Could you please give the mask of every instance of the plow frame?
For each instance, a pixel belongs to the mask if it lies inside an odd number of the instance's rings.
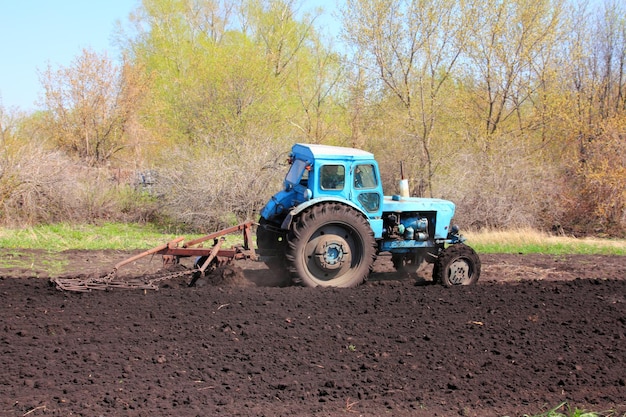
[[[202,276],[207,268],[212,265],[225,265],[234,260],[241,260],[245,259],[258,260],[253,244],[252,233],[252,227],[256,223],[248,221],[186,242],[184,237],[179,237],[164,244],[145,251],[117,263],[113,268],[112,272],[103,277],[83,279],[63,278],[54,278],[50,280],[58,289],[70,291],[84,292],[95,289],[106,290],[113,288],[159,289],[157,282],[183,275],[189,275],[193,278],[188,285],[193,286],[197,279]],[[164,273],[155,278],[144,280],[138,279],[124,280],[118,278],[117,273],[119,269],[144,257],[162,254],[163,260],[163,269],[167,270],[170,266],[178,264],[180,258],[193,257],[200,259],[204,258],[202,265],[194,264],[194,268],[182,272]],[[226,236],[237,232],[242,232],[244,242],[229,248],[221,248]],[[212,240],[212,247],[203,247],[204,243]]]
[[[209,257],[205,263],[204,268],[199,268],[202,273],[214,258],[224,258],[229,261],[239,259],[248,259],[257,260],[257,256],[252,241],[252,228],[253,222],[249,221],[185,242],[183,237],[179,237],[164,244],[151,249],[124,260],[116,264],[113,269],[115,273],[120,268],[141,258],[152,255],[163,255],[164,266],[177,263],[179,257]],[[220,249],[226,235],[234,233],[242,230],[243,236],[243,245],[225,249]],[[209,248],[197,246],[213,239],[213,246]]]

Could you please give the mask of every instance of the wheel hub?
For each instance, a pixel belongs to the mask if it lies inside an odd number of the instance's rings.
[[[350,256],[347,243],[342,239],[337,240],[336,237],[332,240],[324,238],[318,242],[315,252],[315,260],[319,267],[326,270],[336,270],[341,268],[346,262],[350,262]]]
[[[455,260],[450,266],[450,272],[449,276],[450,282],[454,285],[460,285],[465,282],[470,280],[470,269],[468,263],[463,260]]]

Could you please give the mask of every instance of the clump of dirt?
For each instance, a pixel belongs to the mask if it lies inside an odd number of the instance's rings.
[[[206,285],[225,287],[246,287],[253,286],[253,283],[246,279],[244,272],[242,268],[234,265],[226,265],[218,267],[207,275],[199,279],[195,282],[195,286],[202,287]]]

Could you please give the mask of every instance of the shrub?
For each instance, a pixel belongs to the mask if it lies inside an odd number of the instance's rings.
[[[43,223],[78,222],[94,223],[102,221],[152,221],[156,215],[156,206],[154,199],[133,188],[128,184],[121,184],[114,180],[110,170],[81,166],[59,151],[47,151],[35,145],[25,145],[5,160],[0,171],[0,224],[13,227]]]
[[[287,151],[291,148],[266,142],[261,145],[233,147],[231,152],[217,152],[206,147],[181,148],[168,152],[168,165],[159,170],[158,180],[155,189],[158,196],[161,214],[173,222],[181,224],[194,231],[207,232],[248,220],[257,220],[258,211],[266,202],[268,198],[278,190],[286,172]]]

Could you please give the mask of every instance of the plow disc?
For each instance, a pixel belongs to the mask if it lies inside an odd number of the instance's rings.
[[[218,267],[226,265],[235,260],[249,259],[258,260],[252,242],[252,228],[253,222],[246,222],[196,239],[185,241],[184,237],[177,238],[164,244],[148,250],[117,263],[111,272],[103,276],[83,278],[65,278],[57,277],[50,280],[58,289],[68,291],[85,292],[93,290],[108,290],[117,288],[158,290],[160,282],[182,277],[190,277],[189,286],[193,286],[198,279]],[[156,255],[162,255],[163,267],[159,272],[129,279],[118,276],[119,269],[142,258]],[[239,244],[229,248],[222,248],[226,235],[235,233],[242,232],[243,236],[243,244]],[[193,268],[187,268],[179,264],[180,258],[195,257],[201,262],[195,262]],[[205,242],[212,242],[212,246],[204,247]]]

